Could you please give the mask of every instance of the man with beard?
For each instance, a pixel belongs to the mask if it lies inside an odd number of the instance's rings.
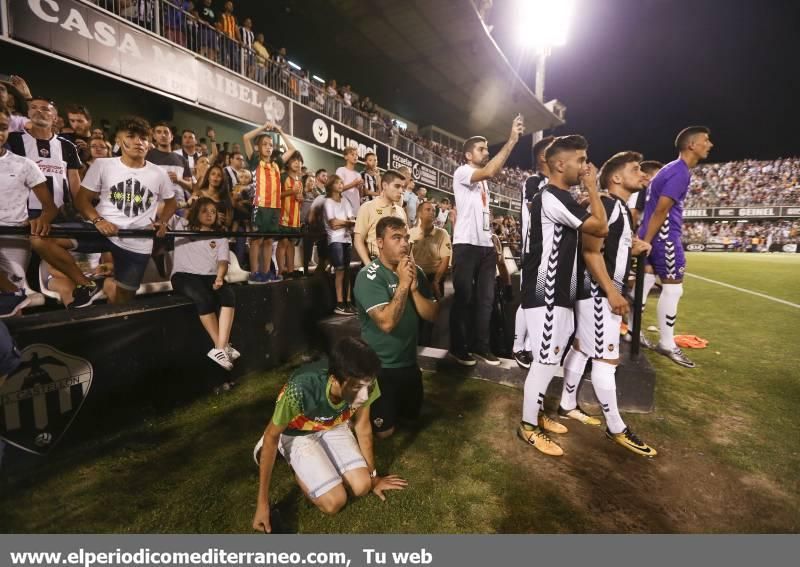
[[[453,283],[455,292],[450,318],[451,347],[450,354],[461,365],[473,367],[476,363],[473,353],[491,365],[499,365],[500,361],[491,351],[489,344],[490,324],[495,285],[496,253],[491,237],[491,215],[489,205],[489,191],[487,182],[499,173],[524,130],[523,118],[518,115],[513,121],[508,141],[490,161],[487,139],[480,136],[474,136],[466,140],[463,147],[463,153],[466,163],[455,170],[453,178],[453,190],[458,217],[453,233]],[[468,338],[468,328],[474,329],[473,339]]]

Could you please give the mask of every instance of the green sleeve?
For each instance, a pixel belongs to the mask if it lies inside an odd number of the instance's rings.
[[[281,427],[285,427],[290,423],[303,414],[303,397],[301,389],[295,384],[289,382],[284,388],[278,396],[272,418],[272,422],[277,426]]]
[[[374,307],[383,304],[389,303],[392,299],[385,281],[379,272],[375,263],[371,263],[360,271],[357,277],[354,290],[355,297],[357,305],[367,312]]]
[[[364,406],[368,406],[372,404],[375,400],[379,398],[381,394],[380,390],[379,385],[376,378],[374,383],[374,387],[371,392],[366,402],[365,402]]]
[[[417,272],[418,290],[425,298],[429,299],[433,299],[433,295],[430,288],[427,278],[421,268],[417,267]]]

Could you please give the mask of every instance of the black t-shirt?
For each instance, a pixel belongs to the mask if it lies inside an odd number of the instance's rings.
[[[91,155],[89,147],[91,137],[79,136],[73,132],[68,133],[59,134],[59,136],[73,143],[76,147],[81,162],[85,163],[91,160]],[[76,140],[82,140],[86,145],[84,149],[80,149],[77,147]]]

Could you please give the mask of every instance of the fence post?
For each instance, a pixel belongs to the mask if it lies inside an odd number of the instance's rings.
[[[638,358],[640,351],[640,342],[642,318],[643,287],[644,285],[644,271],[646,254],[642,253],[637,258],[637,264],[634,293],[633,312],[633,327],[628,331],[632,333],[631,350],[631,358],[634,359]]]

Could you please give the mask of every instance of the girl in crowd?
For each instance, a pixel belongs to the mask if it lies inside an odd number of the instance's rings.
[[[302,193],[303,189],[301,174],[303,163],[303,156],[296,150],[285,164],[285,170],[281,177],[282,188],[281,195],[281,212],[279,226],[280,233],[287,233],[287,237],[281,238],[278,244],[276,258],[279,275],[284,278],[296,277],[299,273],[295,273],[294,264],[296,238],[292,238],[288,235],[299,235],[301,223],[300,212],[303,199]]]
[[[195,160],[195,173],[196,179],[201,180],[204,178],[211,164],[209,156],[204,155]],[[198,182],[195,186],[199,186]]]
[[[189,201],[190,206],[197,199],[201,197],[207,197],[217,204],[218,210],[218,221],[221,227],[228,227],[231,225],[233,218],[232,212],[233,206],[231,198],[231,194],[223,168],[219,165],[212,165],[208,169],[205,175],[200,181],[198,185],[195,189],[193,197]]]
[[[325,225],[328,238],[328,250],[330,262],[335,267],[335,284],[337,303],[334,313],[341,315],[355,315],[356,311],[351,301],[351,291],[349,269],[351,257],[352,236],[351,232],[355,222],[352,207],[347,199],[342,199],[342,193],[344,185],[342,178],[336,175],[332,175],[326,185],[327,196],[324,207],[325,215]]]
[[[235,294],[224,281],[229,261],[229,246],[226,238],[200,237],[175,237],[174,265],[171,280],[174,290],[189,297],[195,304],[202,324],[214,346],[206,355],[225,370],[231,370],[240,353],[232,347],[229,341],[235,313]],[[196,199],[191,206],[186,219],[178,219],[178,230],[208,231],[219,230],[220,226],[217,205],[211,198],[202,196]],[[226,382],[224,388],[229,389],[234,383]]]

